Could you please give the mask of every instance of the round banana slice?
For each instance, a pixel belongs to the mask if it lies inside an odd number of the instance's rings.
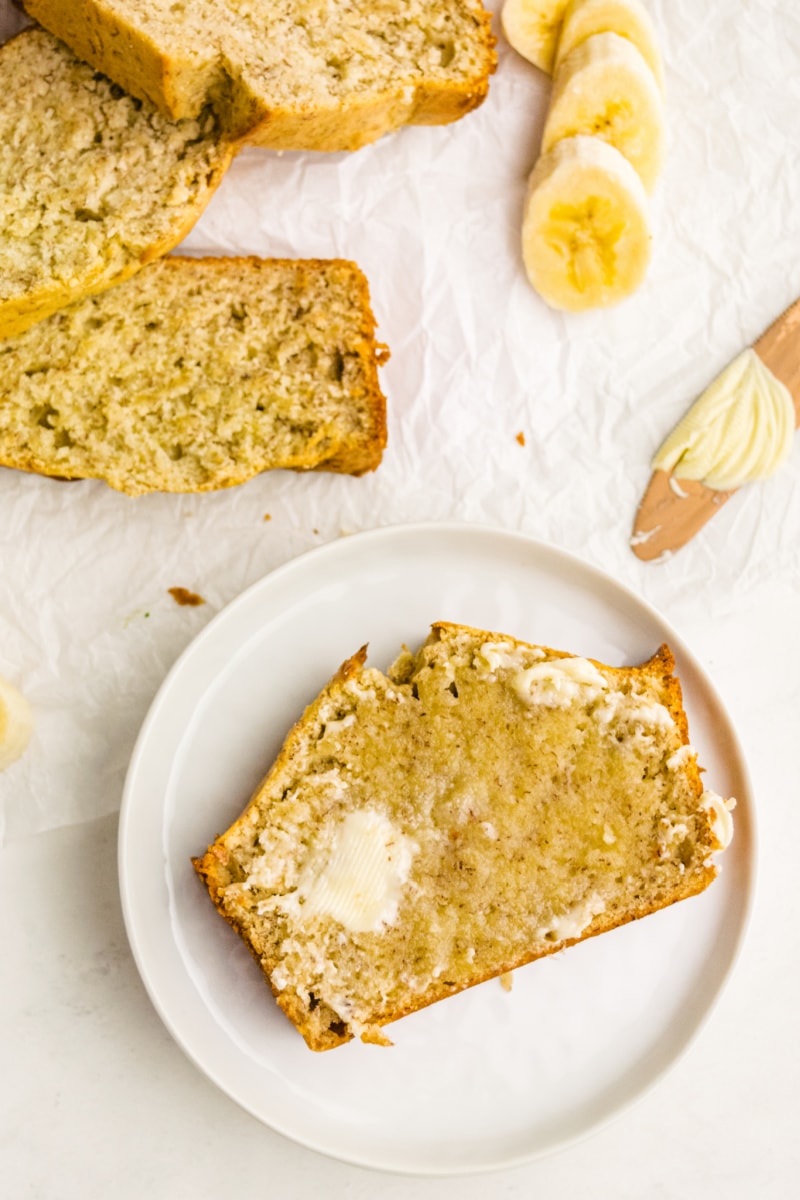
[[[664,84],[663,67],[655,27],[649,14],[639,0],[570,0],[564,12],[553,69],[558,70],[561,63],[572,50],[592,36],[601,33],[615,33],[632,43],[639,51],[647,63],[662,91]]]
[[[594,138],[579,136],[559,142],[550,153],[540,158],[530,177],[522,233],[523,258],[530,282],[551,307],[572,312],[613,305],[628,297],[642,282],[649,262],[651,246],[647,198],[640,179],[628,161],[613,147]]]
[[[16,687],[0,676],[0,770],[4,770],[22,754],[28,745],[33,729],[33,716],[28,702]]]
[[[552,73],[554,59],[562,15],[569,0],[505,0],[501,15],[501,23],[506,37],[513,48],[526,59],[547,73]]]
[[[601,33],[588,38],[566,56],[555,77],[553,91],[542,137],[542,152],[547,153],[559,140],[578,135],[594,136],[607,142],[621,152],[635,168],[648,191],[652,190],[662,167],[664,157],[665,127],[661,94],[652,73],[641,54],[631,42],[613,33]]]

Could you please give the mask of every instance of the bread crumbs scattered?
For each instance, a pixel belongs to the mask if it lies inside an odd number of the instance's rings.
[[[516,436],[515,440],[517,441],[520,446],[525,446],[526,442],[524,432],[520,431]]]
[[[179,606],[199,606],[206,603],[203,597],[183,587],[172,587],[167,590]]]
[[[513,985],[513,973],[509,970],[498,977],[501,985],[506,992],[511,992]]]

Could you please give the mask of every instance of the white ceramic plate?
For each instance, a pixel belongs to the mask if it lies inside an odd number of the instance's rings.
[[[142,977],[166,1025],[190,1057],[220,1088],[267,1125],[312,1148],[353,1163],[404,1172],[447,1174],[505,1167],[544,1154],[588,1133],[639,1096],[685,1048],[714,1002],[735,958],[750,901],[754,838],[750,787],[739,743],[715,690],[679,637],[658,614],[613,580],[565,553],[522,536],[467,526],[425,525],[387,529],[346,538],[292,561],[248,590],[210,623],[177,663],[156,698],[138,739],[126,784],[120,830],[121,891],[128,933]],[[298,715],[344,659],[368,641],[370,663],[385,669],[403,643],[418,645],[437,618],[503,632],[620,665],[643,661],[666,639],[676,655],[694,744],[714,790],[737,797],[736,834],[719,878],[707,893],[516,972],[511,994],[493,980],[391,1026],[392,1050],[354,1043],[322,1055],[312,1053],[280,1013],[247,949],[215,912],[189,861],[237,816]]]

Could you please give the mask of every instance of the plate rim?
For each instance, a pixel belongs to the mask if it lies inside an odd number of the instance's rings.
[[[192,1063],[221,1092],[266,1128],[305,1148],[350,1165],[393,1175],[422,1178],[466,1177],[516,1168],[567,1150],[608,1127],[654,1090],[690,1050],[712,1015],[728,987],[742,953],[752,919],[758,866],[758,832],[756,806],[751,774],[738,729],[711,676],[685,639],[657,607],[640,595],[635,589],[572,551],[526,533],[484,523],[453,521],[424,521],[380,526],[353,533],[301,552],[261,576],[228,602],[188,643],[167,672],[152,699],[138,733],[127,767],[120,808],[117,841],[118,886],[126,935],[136,967],[151,1004],[173,1040]],[[643,1085],[585,1128],[539,1148],[481,1163],[418,1166],[401,1162],[388,1163],[367,1153],[346,1154],[265,1116],[237,1095],[189,1048],[153,981],[137,933],[127,858],[127,838],[137,774],[153,727],[175,681],[204,642],[211,639],[219,626],[235,618],[236,610],[245,605],[253,593],[307,567],[308,561],[336,557],[343,546],[399,537],[454,536],[489,537],[519,544],[534,554],[544,554],[618,591],[668,631],[670,643],[697,674],[727,719],[746,793],[748,828],[748,852],[744,861],[745,885],[741,899],[741,916],[722,978],[687,1035]]]

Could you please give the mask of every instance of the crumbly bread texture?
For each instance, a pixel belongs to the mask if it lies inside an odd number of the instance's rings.
[[[0,343],[0,464],[62,478],[97,478],[130,495],[149,491],[198,492],[236,485],[269,468],[318,469],[359,474],[377,467],[386,441],[385,401],[378,384],[377,369],[389,353],[376,342],[366,279],[355,264],[341,260],[321,261],[167,257],[153,263],[121,285],[62,310],[18,336]]]
[[[196,0],[192,3],[154,0],[24,0],[27,11],[88,61],[135,95],[148,98],[173,119],[196,116],[210,101],[232,134],[269,148],[354,150],[407,123],[440,124],[456,120],[483,102],[496,61],[490,18],[478,0],[247,0]]]
[[[221,915],[237,930],[259,963],[281,1008],[315,1051],[335,1047],[355,1036],[386,1043],[381,1027],[421,1007],[704,890],[717,874],[711,854],[730,840],[730,804],[703,790],[668,646],[639,667],[618,668],[467,627],[438,622],[419,653],[403,652],[386,674],[365,666],[366,648],[347,661],[291,731],[274,766],[239,819],[194,864]]]
[[[217,118],[209,110],[177,123],[164,118],[151,103],[125,95],[119,86],[78,60],[69,49],[46,31],[29,27],[0,47],[0,337],[12,336],[82,296],[109,287],[175,246],[199,217],[230,162],[234,148],[219,136]]]

